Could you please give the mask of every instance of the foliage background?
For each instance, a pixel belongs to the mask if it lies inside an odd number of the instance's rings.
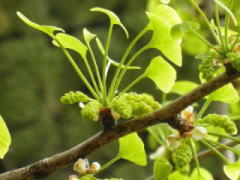
[[[119,16],[130,32],[130,40],[126,40],[123,32],[118,28],[114,29],[115,31],[111,44],[110,53],[113,58],[118,58],[131,40],[147,23],[147,19],[144,13],[146,11],[147,1],[143,0],[61,0],[24,0],[20,1],[12,0],[0,0],[0,111],[9,127],[12,137],[12,144],[9,152],[4,160],[0,162],[0,172],[20,167],[40,159],[65,150],[83,141],[101,129],[101,125],[81,120],[78,106],[66,106],[59,103],[59,97],[67,91],[81,89],[87,91],[61,52],[50,44],[49,38],[40,33],[29,28],[18,19],[16,15],[16,11],[21,11],[29,18],[41,24],[55,25],[64,28],[66,32],[82,38],[82,28],[86,27],[91,31],[97,34],[103,41],[107,31],[108,20],[104,15],[94,14],[88,11],[91,7],[100,6],[116,12]],[[184,41],[183,45],[185,55],[183,69],[178,68],[178,79],[198,80],[197,73],[197,61],[192,59],[193,54],[207,50],[205,46],[190,34]],[[121,161],[105,171],[101,175],[105,177],[121,177],[125,179],[143,179],[152,174],[150,166],[146,168],[140,167],[127,162]],[[94,153],[89,157],[90,161],[98,161],[103,164],[112,158],[117,150],[117,143],[112,143]],[[183,19],[193,19],[198,17],[194,11],[190,9],[185,0],[177,1],[172,4],[177,7]],[[140,92],[144,92],[153,93],[160,102],[161,97],[160,93],[149,80],[144,80],[137,85],[133,90]],[[138,64],[142,66],[146,66],[151,58],[158,53],[154,51],[146,53],[138,59]],[[46,179],[66,179],[72,172],[71,168],[58,172]],[[127,76],[126,83],[138,76],[137,72],[132,72]],[[201,7],[209,10],[209,4],[204,2]],[[142,132],[141,135],[146,140],[146,133]],[[207,35],[204,28],[202,32]],[[142,42],[146,41],[149,34]],[[153,150],[146,149],[149,153]],[[82,62],[79,60],[80,67]]]

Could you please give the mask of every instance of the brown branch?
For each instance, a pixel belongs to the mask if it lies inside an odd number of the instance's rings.
[[[111,129],[102,131],[80,144],[64,152],[60,153],[48,158],[43,159],[34,163],[19,169],[17,169],[1,174],[0,175],[0,180],[31,180],[44,177],[62,168],[72,165],[78,158],[83,157],[95,151],[101,147],[125,135],[136,131],[140,131],[146,128],[155,124],[160,123],[166,122],[170,124],[175,124],[176,118],[174,118],[177,114],[188,106],[202,98],[217,89],[223,86],[232,81],[238,77],[240,77],[240,73],[233,70],[228,70],[227,72],[217,77],[211,81],[201,85],[195,89],[191,92],[177,99],[171,103],[159,110],[145,116],[141,117],[119,124],[115,126]]]

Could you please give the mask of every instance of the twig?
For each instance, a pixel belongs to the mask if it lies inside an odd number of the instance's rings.
[[[58,170],[69,166],[73,164],[78,158],[83,157],[95,151],[105,145],[125,135],[136,131],[140,131],[146,128],[155,124],[160,123],[166,122],[170,124],[176,124],[176,118],[173,117],[176,115],[188,106],[202,98],[217,89],[223,86],[232,81],[238,77],[240,77],[240,73],[231,69],[226,72],[212,80],[208,82],[201,85],[189,93],[177,99],[171,103],[159,110],[150,114],[119,124],[115,126],[109,130],[101,131],[87,140],[80,144],[64,152],[60,153],[48,158],[43,159],[27,166],[0,174],[0,180],[31,180],[45,177],[53,173]]]

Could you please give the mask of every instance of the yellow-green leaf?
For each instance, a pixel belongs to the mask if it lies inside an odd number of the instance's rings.
[[[17,12],[18,17],[25,23],[31,27],[43,32],[47,34],[52,37],[54,36],[53,32],[56,31],[60,31],[64,32],[65,31],[61,28],[53,26],[41,25],[38,24],[30,20],[20,12]]]
[[[240,161],[237,162],[233,163],[232,163],[224,166],[224,171],[227,176],[230,180],[239,180],[240,176]]]
[[[154,170],[154,179],[159,180],[166,180],[168,176],[171,172],[172,170],[172,166],[167,160],[163,159],[158,159],[160,160],[155,160],[154,165],[153,172]]]
[[[231,104],[236,103],[239,101],[239,96],[237,91],[236,91],[231,83],[228,84],[218,89],[209,95],[209,99],[213,101],[219,101]]]
[[[119,148],[119,152],[117,156],[123,159],[129,160],[130,161],[134,163],[139,165],[144,166],[147,164],[146,155],[143,142],[137,134],[138,133],[134,133],[127,135],[119,139],[120,146]]]
[[[86,57],[86,55],[88,48],[78,39],[77,38],[67,34],[62,33],[58,33],[56,36],[57,40],[64,46],[62,47],[73,50],[79,53],[82,57],[83,58],[85,59]],[[54,44],[56,44],[58,43],[54,41]]]
[[[167,5],[161,5],[157,6],[153,11],[147,13],[150,22],[149,29],[153,31],[153,35],[149,45],[152,48],[158,49],[160,51],[170,60],[177,65],[180,66],[182,65],[182,57],[181,42],[182,42],[181,38],[177,39],[174,39],[171,35],[171,30],[174,25],[182,23],[181,19],[175,10]]]
[[[203,168],[200,168],[199,170],[200,174],[198,173],[198,169],[196,168],[195,168],[192,173],[191,176],[191,180],[214,180],[212,174],[210,172]]]
[[[90,43],[90,41],[94,39],[96,36],[96,34],[91,33],[86,27],[85,29],[84,27],[83,32],[84,39],[86,43]]]
[[[175,83],[176,77],[176,72],[174,68],[161,57],[159,56],[152,59],[150,64],[147,68],[144,74],[147,77],[154,81],[154,82],[159,89],[166,93],[167,93],[171,90]]]
[[[123,29],[126,34],[127,38],[129,37],[128,31],[127,30],[118,17],[115,13],[109,10],[103,8],[97,7],[93,8],[91,8],[90,11],[97,12],[101,12],[105,14],[109,17],[110,21],[110,23],[114,25],[118,25]]]
[[[8,152],[10,144],[11,144],[11,137],[7,127],[1,115],[0,116],[0,159],[3,159],[6,153]]]
[[[183,95],[191,91],[197,87],[198,85],[197,83],[189,81],[177,81],[171,91],[171,93],[175,93],[179,95]]]

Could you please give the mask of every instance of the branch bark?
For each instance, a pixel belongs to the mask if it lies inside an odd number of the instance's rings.
[[[95,135],[88,139],[82,143],[66,151],[55,155],[48,158],[43,159],[31,164],[21,168],[10,171],[0,174],[0,180],[32,180],[45,177],[49,175],[62,168],[72,165],[78,158],[82,158],[91,153],[95,151],[105,145],[123,136],[136,131],[140,131],[150,126],[154,125],[158,123],[163,123],[176,124],[177,119],[175,117],[176,115],[188,106],[214,91],[215,90],[223,86],[237,78],[240,77],[240,73],[230,68],[226,72],[212,80],[208,82],[201,85],[189,93],[177,99],[171,103],[160,109],[150,114],[122,123],[116,125],[112,128],[108,130],[101,131]]]

